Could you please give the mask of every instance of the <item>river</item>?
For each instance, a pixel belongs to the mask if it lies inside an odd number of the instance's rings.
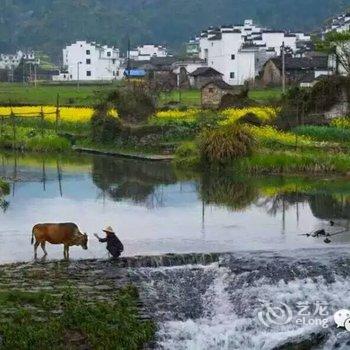
[[[22,155],[4,152],[0,157],[0,176],[8,179],[11,185],[11,194],[0,201],[0,263],[32,261],[34,248],[30,245],[31,227],[38,222],[76,222],[82,230],[90,235],[89,251],[76,247],[71,250],[71,259],[107,257],[104,245],[97,242],[92,233],[101,233],[103,226],[112,225],[125,246],[126,256],[196,253],[220,253],[220,259],[211,263],[184,264],[171,266],[146,267],[133,270],[135,283],[141,285],[144,300],[148,300],[150,310],[160,325],[157,335],[158,347],[167,349],[273,349],[295,338],[324,344],[320,348],[347,348],[348,336],[343,332],[335,332],[336,327],[328,318],[339,308],[350,308],[349,256],[350,189],[349,180],[340,178],[262,177],[234,176],[230,174],[197,174],[175,170],[169,164],[85,155],[55,156]],[[265,318],[268,313],[282,305],[293,317],[285,323]],[[322,303],[324,315],[309,315],[298,324],[299,304],[303,302],[316,312]],[[63,255],[62,247],[48,246],[49,259],[60,259]],[[330,237],[316,237],[305,235],[324,228]],[[327,328],[311,323],[327,319]],[[325,330],[333,329],[325,335]]]

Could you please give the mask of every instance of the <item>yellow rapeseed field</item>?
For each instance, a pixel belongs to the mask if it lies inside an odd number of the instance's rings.
[[[170,110],[157,112],[154,118],[159,121],[164,123],[165,122],[186,121],[193,121],[197,118],[200,111],[201,110],[195,109],[189,109],[185,111],[175,110]]]
[[[255,138],[264,144],[268,144],[267,145],[276,143],[278,144],[291,146],[296,144],[296,135],[290,132],[286,132],[280,131],[275,128],[271,126],[265,126],[261,127],[251,126],[250,128]],[[310,137],[304,136],[298,136],[298,143],[301,145],[309,145],[312,141]]]
[[[18,107],[12,107],[12,111],[16,116],[25,118],[26,117],[38,117],[40,114],[42,108],[45,116],[45,120],[52,121],[52,122],[56,120],[56,107],[52,106],[22,106]],[[89,122],[93,114],[94,110],[91,108],[64,107],[63,107],[60,107],[60,117],[61,121],[67,122],[82,123]],[[0,116],[9,116],[11,113],[11,107],[0,107]]]
[[[340,128],[350,128],[350,117],[338,117],[340,118],[336,118],[331,121],[331,126],[334,126]]]
[[[267,123],[271,121],[276,118],[278,111],[279,110],[271,107],[250,107],[246,108],[230,108],[223,111],[220,113],[226,118],[221,124],[226,124],[233,123],[237,122],[239,119],[248,114],[253,114],[260,120],[264,123]]]

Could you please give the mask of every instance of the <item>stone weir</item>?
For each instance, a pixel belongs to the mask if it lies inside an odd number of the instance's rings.
[[[62,296],[68,287],[76,288],[79,294],[89,303],[100,301],[107,303],[111,301],[117,290],[134,282],[132,271],[144,268],[166,266],[180,266],[190,264],[208,265],[219,260],[219,254],[187,254],[181,255],[167,254],[159,256],[142,256],[122,258],[116,261],[102,260],[40,261],[0,265],[0,292],[31,292],[35,293],[44,292],[56,297]],[[142,297],[143,293],[139,293],[141,297],[138,303],[138,316],[141,321],[154,319]],[[28,311],[39,321],[43,321],[46,317],[41,309],[28,305]],[[6,318],[17,311],[13,308],[1,308],[0,313],[0,318]],[[148,344],[144,347],[148,349],[154,348],[154,344]],[[51,312],[59,313],[60,309]]]

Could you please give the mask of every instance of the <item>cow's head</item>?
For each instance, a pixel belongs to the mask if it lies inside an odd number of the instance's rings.
[[[88,235],[85,233],[81,233],[79,236],[78,243],[77,241],[78,245],[79,245],[85,250],[89,249],[88,248]]]

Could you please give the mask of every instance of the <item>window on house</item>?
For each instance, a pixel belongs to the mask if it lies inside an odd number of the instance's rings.
[[[91,75],[91,71],[86,71],[86,76],[90,77]]]
[[[230,79],[234,79],[235,77],[235,73],[234,72],[230,72]]]
[[[107,52],[107,57],[111,57],[111,52]]]
[[[70,75],[70,79],[74,78],[72,77],[74,76]]]
[[[116,63],[116,59],[112,59],[112,64],[115,64]]]
[[[89,65],[91,64],[91,59],[86,59],[86,64]]]
[[[114,70],[113,72],[113,76],[117,75],[116,74]]]
[[[231,60],[235,60],[235,54],[231,54]]]
[[[86,50],[86,55],[90,55],[90,50]]]

